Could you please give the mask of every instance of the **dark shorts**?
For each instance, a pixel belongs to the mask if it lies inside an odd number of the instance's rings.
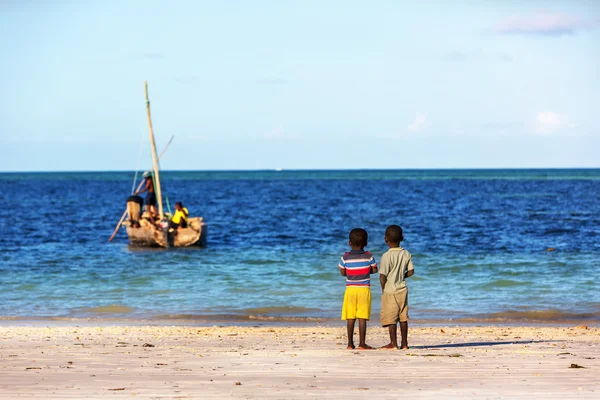
[[[176,229],[179,227],[186,228],[188,225],[186,221],[182,218],[179,224],[174,223],[172,220],[169,220],[169,227],[175,229]]]
[[[155,206],[157,205],[156,194],[153,192],[149,192],[146,197],[145,200],[145,205],[150,205]]]

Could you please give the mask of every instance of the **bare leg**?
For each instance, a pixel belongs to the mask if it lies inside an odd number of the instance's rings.
[[[350,349],[355,349],[355,346],[353,340],[354,328],[356,319],[348,319],[347,322],[347,328],[348,344],[347,349],[352,350]]]
[[[390,338],[390,343],[386,345],[381,347],[383,349],[396,349],[398,348],[397,339],[397,326],[395,322],[394,324],[388,325],[389,332]]]
[[[359,319],[359,344],[358,348],[363,350],[372,349],[374,349],[372,347],[366,344],[366,334],[367,320],[365,319]]]
[[[160,222],[159,218],[160,218],[156,208],[156,206],[152,205],[150,207],[150,212],[152,220],[153,223],[159,227],[160,227]]]
[[[400,322],[401,340],[401,349],[408,349],[407,337],[408,333],[408,323],[409,322],[405,321],[404,322]]]
[[[154,209],[152,205],[146,205],[145,208],[147,215],[147,216],[150,220],[150,221],[154,223],[155,214]]]

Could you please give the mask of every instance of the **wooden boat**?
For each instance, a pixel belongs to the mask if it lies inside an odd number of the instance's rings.
[[[131,246],[138,247],[161,247],[166,248],[173,247],[206,246],[206,242],[207,228],[201,217],[188,218],[188,228],[181,228],[176,231],[168,232],[168,228],[157,227],[149,221],[142,217],[139,221],[140,227],[133,227],[131,220],[124,222]]]
[[[148,123],[153,162],[153,173],[154,189],[157,199],[158,213],[160,218],[160,222],[153,221],[148,213],[142,213],[142,199],[138,196],[130,196],[127,200],[127,219],[122,225],[126,227],[127,232],[131,246],[142,247],[160,247],[164,248],[175,247],[206,246],[207,226],[201,217],[188,217],[188,227],[175,230],[169,229],[167,216],[164,212],[162,198],[158,160],[152,125],[147,82],[145,82],[145,91]]]

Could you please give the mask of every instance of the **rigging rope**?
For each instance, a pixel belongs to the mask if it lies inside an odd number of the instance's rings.
[[[169,214],[173,215],[171,209],[170,204],[168,198],[168,197],[166,194],[166,190],[164,191],[165,195],[164,196],[167,207]],[[170,141],[168,142],[167,146],[168,146],[173,138],[173,136],[172,136]],[[160,168],[160,158],[158,162],[159,170]]]

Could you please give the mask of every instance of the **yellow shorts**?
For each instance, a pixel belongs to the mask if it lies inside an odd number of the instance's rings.
[[[408,319],[408,288],[407,288],[399,293],[393,294],[383,293],[381,300],[381,312],[380,317],[382,326],[392,325],[398,322],[406,322]]]
[[[371,292],[369,287],[365,287],[347,286],[345,292],[341,320],[358,319],[363,319],[370,320],[371,304]]]

